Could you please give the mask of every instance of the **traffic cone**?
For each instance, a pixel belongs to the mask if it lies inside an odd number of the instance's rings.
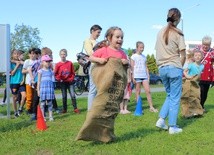
[[[37,109],[37,129],[43,131],[47,129],[47,128],[42,112],[40,107],[38,104]]]
[[[142,103],[142,99],[139,95],[137,102],[136,109],[134,115],[137,116],[141,116],[143,114]]]

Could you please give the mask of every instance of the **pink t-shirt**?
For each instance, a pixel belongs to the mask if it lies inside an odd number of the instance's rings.
[[[125,53],[121,50],[116,50],[112,49],[109,47],[103,47],[95,51],[92,55],[99,58],[114,58],[123,59],[127,59],[127,57]]]

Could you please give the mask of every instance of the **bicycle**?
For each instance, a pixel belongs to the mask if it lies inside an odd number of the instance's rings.
[[[74,79],[75,80],[74,89],[75,94],[78,95],[78,96],[83,94],[83,92],[88,91],[88,83],[89,83],[88,79],[88,75],[86,76],[82,76],[76,75]]]

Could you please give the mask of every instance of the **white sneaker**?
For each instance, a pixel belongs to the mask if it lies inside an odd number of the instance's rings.
[[[53,117],[51,117],[50,116],[49,121],[54,121]]]
[[[2,106],[6,105],[6,103],[2,101],[0,103],[1,107]]]
[[[156,123],[156,127],[166,130],[168,130],[168,126],[165,124],[165,120],[161,118],[160,117]]]
[[[182,129],[177,127],[178,126],[173,126],[175,127],[170,127],[169,130],[169,134],[174,134],[181,133],[183,130]]]

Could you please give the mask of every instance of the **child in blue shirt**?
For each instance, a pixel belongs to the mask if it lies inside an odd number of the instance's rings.
[[[19,51],[17,50],[13,50],[12,53],[11,65],[10,69],[11,67],[10,76],[11,74],[10,79],[10,86],[13,97],[13,101],[14,115],[15,117],[19,117],[19,113],[17,109],[17,105],[16,103],[18,95],[18,91],[20,87],[20,83],[21,83],[23,79],[22,68],[23,66],[19,60]]]
[[[188,118],[188,117],[197,116],[203,115],[203,111],[204,112],[202,107],[200,104],[200,88],[198,83],[200,79],[200,75],[204,68],[204,66],[201,62],[201,61],[203,57],[203,53],[199,50],[194,50],[193,53],[193,62],[188,64],[188,66],[185,70],[184,68],[184,76],[185,78],[183,84],[183,88],[181,100],[181,110],[182,116]]]

